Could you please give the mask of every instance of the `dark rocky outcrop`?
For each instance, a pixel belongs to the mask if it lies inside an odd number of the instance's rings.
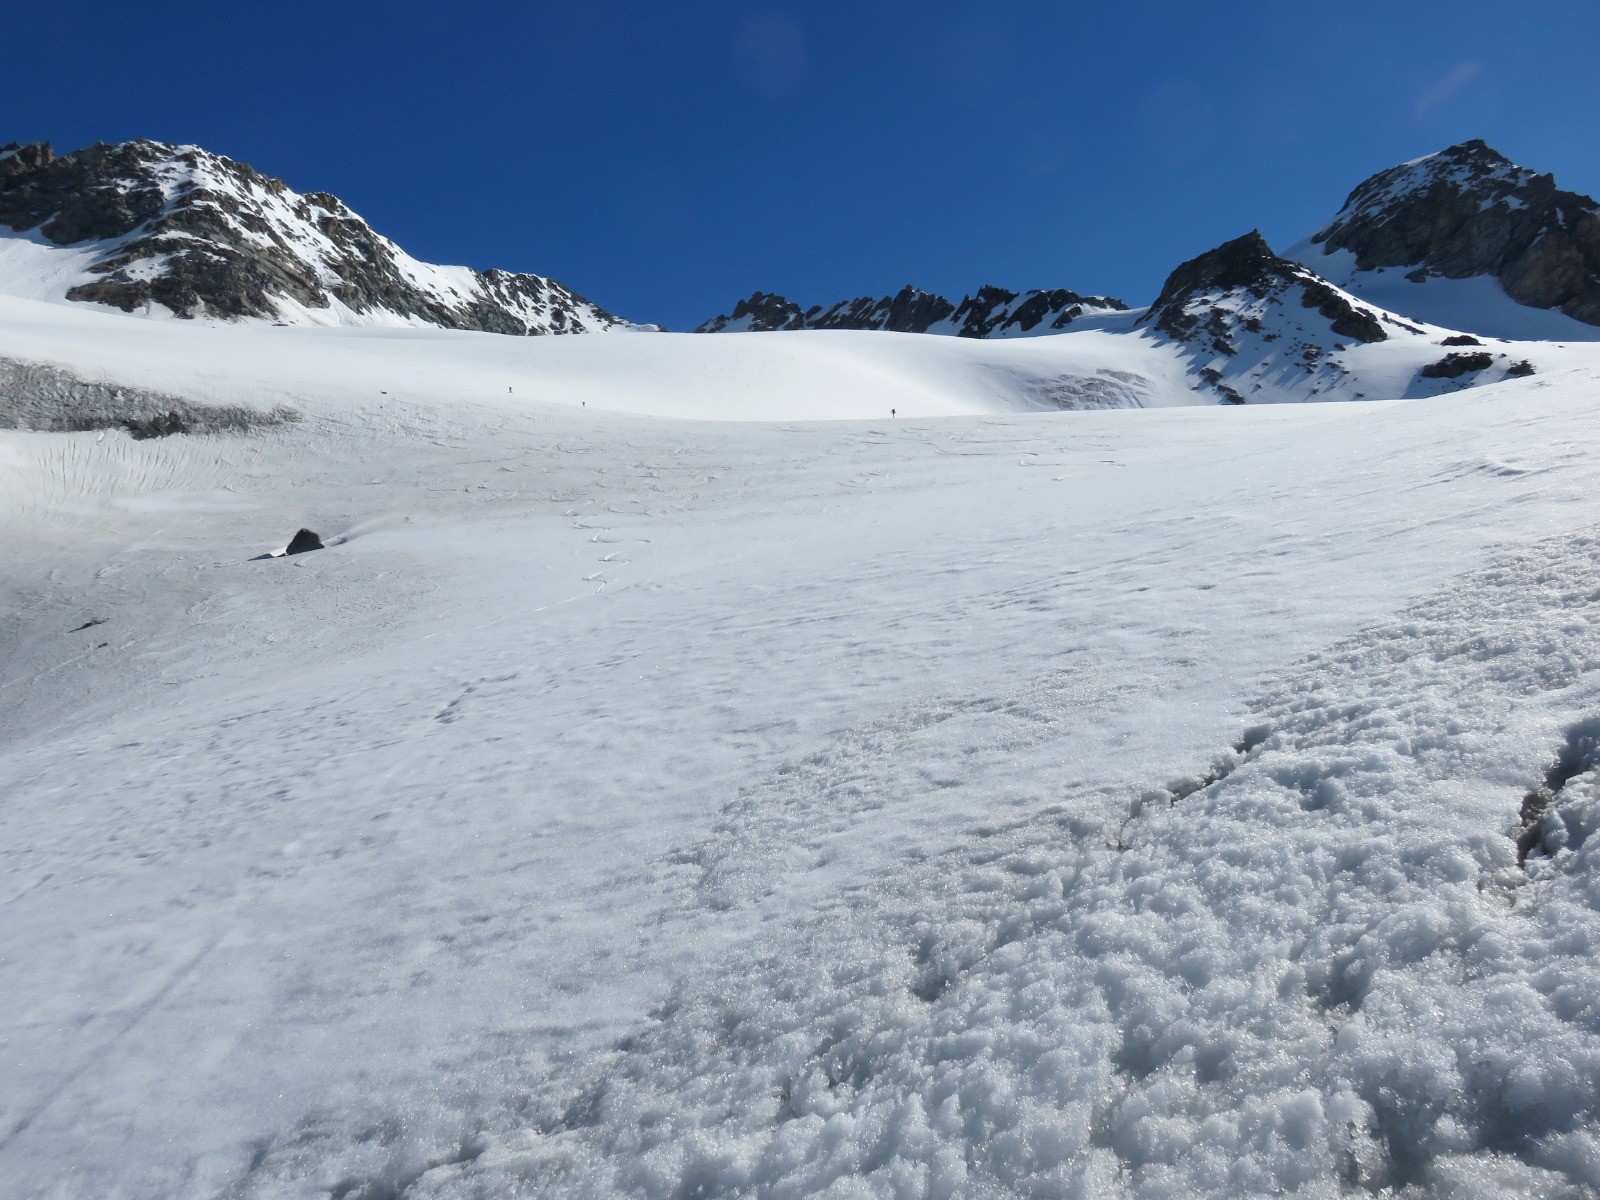
[[[1236,404],[1293,395],[1303,399],[1364,398],[1344,352],[1354,343],[1384,342],[1393,334],[1417,336],[1419,331],[1391,313],[1365,306],[1303,266],[1276,254],[1259,233],[1253,231],[1181,264],[1170,274],[1155,302],[1139,319],[1140,324],[1183,347],[1194,380],[1224,403]]]
[[[447,275],[408,258],[335,197],[324,193],[299,194],[243,164],[194,148],[138,140],[115,145],[99,144],[58,156],[47,143],[0,147],[0,225],[63,245],[104,244],[91,270],[98,278],[71,288],[65,298],[106,304],[132,313],[158,303],[181,317],[278,319],[285,314],[280,302],[323,311],[337,302],[359,315],[385,313],[442,327],[512,334],[563,333],[627,325],[558,283],[535,275],[455,269]]]
[[[1301,307],[1317,311],[1334,335],[1363,342],[1380,342],[1388,336],[1376,311],[1356,303],[1303,266],[1276,255],[1259,233],[1254,231],[1184,263],[1171,273],[1158,297],[1142,320],[1171,337],[1192,343],[1203,341],[1219,354],[1237,353],[1239,332],[1258,334],[1268,332],[1260,314],[1243,312],[1238,304],[1219,302],[1230,293],[1259,301],[1295,302]]]
[[[1042,327],[1052,331],[1061,331],[1086,313],[1126,311],[1128,307],[1122,300],[1106,296],[1086,296],[1067,289],[1035,290],[1018,294],[996,287],[986,285],[958,305],[951,319],[959,325],[959,336],[985,338],[1014,331],[1027,333]]]
[[[68,156],[55,156],[49,144],[11,145],[0,147],[0,224],[22,232],[37,228],[42,236],[59,245],[120,237],[161,215],[166,206],[165,194],[150,170],[140,143],[113,145],[98,143]]]
[[[890,297],[865,297],[824,307],[819,305],[804,311],[784,297],[758,292],[736,305],[730,315],[718,316],[698,327],[696,332],[820,329],[876,330],[916,333],[937,332],[976,339],[1037,331],[1060,331],[1088,312],[1126,311],[1126,303],[1111,297],[1087,296],[1065,289],[1017,293],[987,285],[958,302],[909,286]]]
[[[1258,231],[1253,231],[1217,247],[1181,264],[1171,272],[1146,318],[1156,320],[1159,328],[1161,318],[1198,293],[1244,289],[1263,297],[1270,289],[1284,283],[1293,273],[1294,265],[1276,255]]]
[[[1527,306],[1559,310],[1584,323],[1600,324],[1600,206],[1589,197],[1557,188],[1554,177],[1522,168],[1482,142],[1474,139],[1417,161],[1379,172],[1354,189],[1339,214],[1311,240],[1327,251],[1350,250],[1360,271],[1407,267],[1410,280],[1493,276],[1511,298]]]
[[[729,315],[721,315],[701,325],[694,331],[705,333],[727,331],[731,326],[734,330],[755,332],[788,330],[805,328],[805,312],[782,296],[757,291],[748,298],[740,300]]]
[[[907,285],[892,297],[876,298],[865,297],[838,304],[826,309],[814,308],[807,313],[807,328],[864,330],[870,329],[916,333],[925,332],[935,324],[946,321],[956,311],[956,305],[945,298]]]
[[[1438,379],[1457,379],[1464,375],[1488,369],[1494,362],[1494,356],[1486,351],[1476,353],[1452,353],[1439,360],[1422,367],[1419,373],[1423,378]]]

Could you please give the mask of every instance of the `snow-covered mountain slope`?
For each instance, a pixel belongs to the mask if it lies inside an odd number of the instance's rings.
[[[724,339],[685,334],[606,333],[584,338],[513,338],[452,330],[273,327],[257,323],[145,322],[93,307],[0,299],[0,359],[63,370],[112,394],[119,386],[262,411],[315,411],[322,405],[478,403],[517,409],[530,402],[693,420],[778,421],[981,415],[1039,411],[1214,404],[1229,398],[1202,374],[1214,360],[1232,374],[1218,380],[1256,402],[1412,396],[1462,389],[1478,379],[1503,377],[1508,364],[1530,359],[1541,375],[1596,362],[1592,344],[1533,344],[1451,347],[1443,330],[1332,352],[1308,374],[1297,338],[1242,340],[1245,350],[1229,357],[1209,345],[1159,331],[1142,310],[1083,319],[1073,330],[1051,337],[985,340],[852,331],[752,334]],[[0,393],[0,427],[63,428],[59,419],[30,416],[43,402]],[[1428,365],[1478,353],[1490,353],[1490,366],[1451,378],[1421,378]],[[1204,308],[1260,303],[1248,292],[1230,296],[1207,291]],[[1265,318],[1318,321],[1318,315],[1289,303]],[[1241,375],[1244,364],[1268,365],[1292,353],[1283,369]],[[169,410],[151,401],[127,412],[130,420]],[[69,422],[85,413],[56,414]]]
[[[142,140],[55,154],[47,143],[0,147],[0,295],[104,304],[134,314],[341,325],[425,325],[513,334],[569,333],[632,327],[554,281],[533,275],[437,266],[413,259],[330,194],[299,194],[250,167],[197,148]]]
[[[60,298],[107,242],[54,246],[39,230],[0,243],[37,295],[0,298],[0,1194],[8,1200],[478,1200],[483,1197],[1073,1196],[1112,1200],[1368,1193],[1408,1200],[1588,1198],[1600,1191],[1600,841],[1599,463],[1586,449],[1600,406],[1595,344],[1493,342],[1390,313],[1243,237],[1180,266],[1150,310],[1085,312],[1052,337],[929,337],[883,331],[525,338],[420,326],[276,327],[264,321],[148,321]],[[306,525],[327,549],[268,558]],[[80,224],[133,195],[60,209]],[[1362,397],[1375,403],[1218,405]]]
[[[1536,373],[1540,366],[1571,359],[1566,347],[1482,339],[1414,321],[1364,303],[1298,263],[1276,255],[1258,233],[1252,232],[1181,265],[1171,274],[1155,304],[1138,315],[1139,324],[1182,347],[1196,379],[1229,403],[1419,397]],[[1582,361],[1594,352],[1579,352]]]
[[[143,322],[85,307],[0,299],[0,358],[48,364],[93,380],[236,404],[299,408],[325,403],[482,403],[520,408],[530,401],[644,415],[706,420],[789,421],[913,416],[975,415],[1084,408],[1151,407],[1214,402],[1214,396],[1196,391],[1178,349],[1116,329],[1093,328],[1053,338],[992,341],[839,331],[716,338],[687,334],[606,333],[584,338],[509,338],[459,331],[297,328],[188,322]]]
[[[1168,363],[1173,398],[1189,395],[1180,343],[1144,328],[995,343],[869,333],[512,339],[472,333],[148,324],[88,309],[11,301],[0,313],[1,350],[203,406],[294,407],[300,420],[207,437],[0,431],[0,1180],[6,1199],[787,1195],[1223,1197],[1410,1187],[1409,1196],[1580,1196],[1600,1185],[1600,1024],[1594,1017],[1597,891],[1585,728],[1600,710],[1594,594],[1600,465],[1584,448],[1600,410],[1600,371],[1585,367],[1414,402],[1070,413],[1006,412],[1005,374],[1077,346]],[[258,562],[304,524],[334,543],[327,551]],[[887,399],[925,393],[946,419],[889,419]],[[1566,760],[1578,776],[1532,808],[1524,798]],[[787,421],[679,419],[762,414],[769,384]],[[625,395],[676,369],[693,379]]]
[[[1250,233],[1178,266],[1150,308],[1130,310],[1099,308],[1078,313],[1059,334],[1010,342],[979,353],[990,363],[1017,362],[1039,396],[1049,394],[1052,371],[1060,378],[1061,407],[1085,407],[1097,392],[1083,381],[1104,380],[1108,400],[1140,403],[1258,403],[1419,398],[1595,361],[1593,345],[1483,338],[1388,312],[1336,287],[1301,264],[1275,254],[1258,233]],[[792,331],[821,329],[832,317],[817,310],[804,314],[780,297],[758,293],[719,328],[777,329],[777,341],[802,355],[817,332],[796,339]],[[902,314],[939,298],[903,293],[895,299]],[[952,321],[928,326],[920,319],[900,321],[928,332],[953,332]],[[941,361],[946,351],[929,347],[926,362]]]
[[[908,285],[892,297],[866,297],[803,310],[782,296],[760,292],[738,302],[730,314],[717,316],[695,329],[698,333],[785,331],[808,329],[873,330],[982,338],[991,338],[1060,332],[1082,318],[1127,311],[1128,305],[1112,297],[1082,295],[1066,289],[1034,290],[1017,293],[987,285],[958,303]]]
[[[1342,287],[1382,307],[1443,326],[1497,337],[1600,340],[1600,207],[1591,198],[1557,188],[1553,177],[1519,166],[1480,141],[1470,141],[1376,174],[1353,190],[1339,214],[1288,254]]]

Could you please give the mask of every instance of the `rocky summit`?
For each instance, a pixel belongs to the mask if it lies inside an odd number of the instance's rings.
[[[1306,268],[1274,253],[1259,232],[1253,231],[1178,266],[1168,278],[1158,298],[1142,319],[1173,338],[1186,341],[1204,340],[1219,353],[1235,354],[1238,331],[1259,332],[1261,317],[1246,310],[1268,304],[1297,301],[1300,308],[1315,310],[1334,335],[1366,343],[1384,341],[1388,335],[1377,312],[1357,303]]]
[[[987,285],[958,302],[907,285],[891,297],[865,297],[804,310],[780,295],[758,292],[736,304],[731,314],[718,316],[696,328],[699,333],[812,329],[842,329],[944,334],[972,338],[986,338],[1061,331],[1085,315],[1125,311],[1128,306],[1120,300],[1103,296],[1086,296],[1067,289],[1033,290],[1018,293]]]
[[[1139,317],[1139,324],[1182,345],[1197,363],[1196,378],[1228,402],[1241,403],[1280,388],[1286,378],[1300,378],[1310,397],[1360,397],[1358,376],[1350,370],[1347,352],[1354,346],[1384,342],[1392,335],[1425,342],[1433,335],[1394,314],[1365,305],[1300,264],[1277,255],[1259,233],[1253,231],[1179,265],[1170,275],[1153,305]]]
[[[105,304],[127,312],[151,312],[156,305],[176,316],[347,324],[419,324],[511,334],[575,333],[630,326],[559,283],[536,275],[423,264],[377,233],[336,197],[325,193],[301,194],[243,164],[195,147],[141,140],[117,144],[100,143],[60,156],[46,143],[0,146],[0,230],[29,236],[42,247],[81,252],[72,261],[80,267],[54,298]]]
[[[1530,307],[1557,310],[1589,325],[1600,325],[1600,206],[1591,198],[1558,188],[1553,176],[1523,168],[1478,139],[1374,174],[1352,192],[1339,213],[1310,239],[1323,255],[1350,251],[1360,272],[1405,267],[1408,279],[1493,277],[1511,299]]]

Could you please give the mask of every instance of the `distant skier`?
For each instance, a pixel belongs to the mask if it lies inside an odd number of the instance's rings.
[[[897,414],[897,410],[891,407],[891,417],[894,418]]]

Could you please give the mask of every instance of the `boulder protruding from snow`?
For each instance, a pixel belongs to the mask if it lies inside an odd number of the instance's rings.
[[[290,541],[284,552],[286,556],[293,555],[325,548],[324,544],[317,533],[307,528],[301,528]]]

